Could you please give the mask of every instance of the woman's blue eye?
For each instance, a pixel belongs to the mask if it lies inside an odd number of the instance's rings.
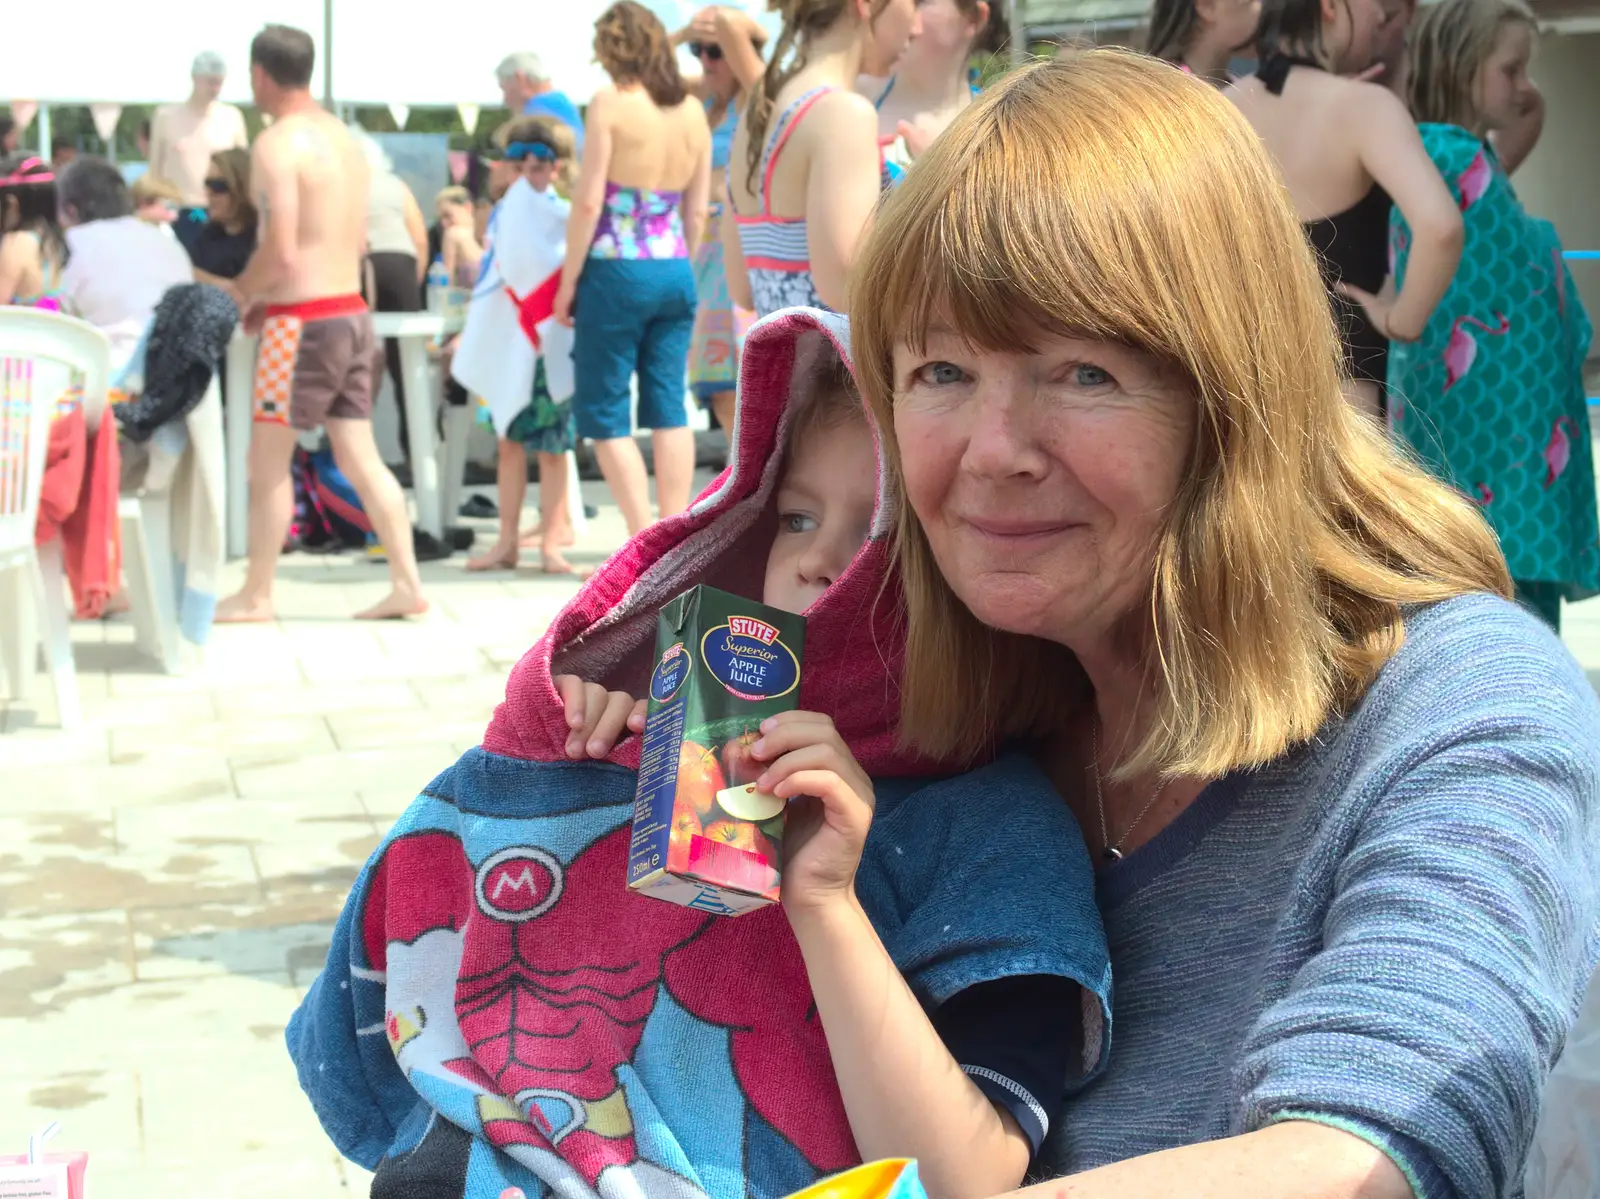
[[[959,382],[965,377],[963,371],[959,367],[947,362],[935,362],[924,365],[920,372],[924,381],[936,385],[942,386],[951,385]]]
[[[1111,382],[1111,378],[1107,372],[1095,366],[1084,364],[1075,368],[1075,383],[1080,386],[1087,387],[1098,387],[1103,386]]]

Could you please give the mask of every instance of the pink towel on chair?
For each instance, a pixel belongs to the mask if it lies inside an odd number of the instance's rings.
[[[35,545],[43,545],[62,535],[63,527],[79,504],[86,467],[86,427],[82,407],[76,405],[59,413],[51,420],[35,535]]]
[[[66,568],[78,619],[99,619],[104,613],[107,602],[120,586],[121,560],[119,513],[120,462],[117,422],[108,416],[89,437],[87,458],[76,506],[61,527]]]

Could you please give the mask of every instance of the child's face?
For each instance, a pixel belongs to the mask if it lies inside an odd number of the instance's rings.
[[[1476,102],[1487,132],[1513,126],[1522,115],[1531,84],[1527,72],[1534,46],[1533,31],[1524,21],[1504,23],[1498,34],[1493,49],[1480,70],[1475,84]]]
[[[762,598],[765,604],[796,614],[803,613],[848,568],[870,532],[876,497],[877,460],[873,439],[864,421],[851,420],[810,431],[791,449],[788,464],[777,491],[779,528],[769,553]]]
[[[160,199],[145,202],[137,207],[136,214],[143,221],[153,224],[173,223],[176,219],[176,212],[168,202]]]
[[[530,155],[521,161],[521,174],[535,191],[545,191],[552,185],[558,164],[554,161],[543,161],[535,158]]]

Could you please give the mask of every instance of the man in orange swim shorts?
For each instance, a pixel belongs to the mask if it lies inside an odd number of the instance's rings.
[[[217,622],[274,620],[274,572],[294,509],[290,464],[298,433],[325,426],[337,464],[358,493],[388,559],[393,588],[388,596],[356,617],[375,619],[420,615],[425,610],[404,493],[379,454],[370,421],[377,345],[371,316],[358,290],[369,182],[365,158],[341,123],[317,104],[308,90],[315,59],[312,41],[302,30],[268,25],[251,43],[251,81],[257,107],[275,119],[252,148],[251,187],[262,224],[259,247],[233,286],[248,331],[259,329],[250,453],[250,532],[248,573],[242,590],[217,606]]]

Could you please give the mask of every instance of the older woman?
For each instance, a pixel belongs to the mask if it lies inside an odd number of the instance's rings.
[[[1101,867],[1099,895],[1116,980],[1110,1069],[1069,1102],[1040,1164],[1073,1175],[1072,1196],[1485,1197],[1517,1193],[1545,1074],[1559,1051],[1596,958],[1600,704],[1560,642],[1517,606],[1494,537],[1470,503],[1399,457],[1341,397],[1341,349],[1315,263],[1278,174],[1244,118],[1204,81],[1124,52],[1101,51],[1016,73],[963,114],[884,207],[857,269],[852,324],[862,387],[891,438],[907,504],[897,533],[910,613],[902,731],[919,749],[975,751],[1001,737],[1037,737]]]

